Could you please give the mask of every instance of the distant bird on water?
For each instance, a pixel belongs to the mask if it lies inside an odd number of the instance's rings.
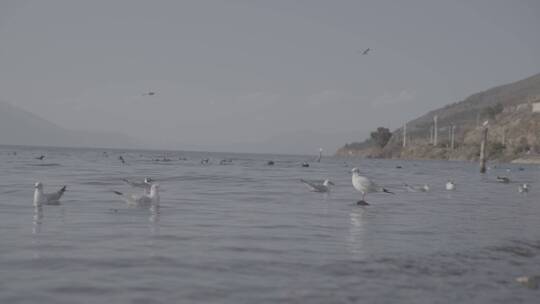
[[[149,92],[143,93],[142,96],[152,96],[156,95],[156,92],[150,91]]]
[[[523,184],[518,187],[518,192],[521,193],[528,193],[529,189],[529,185],[526,183]]]
[[[510,179],[508,177],[504,176],[497,176],[496,178],[498,182],[503,183],[510,183]]]
[[[330,192],[330,187],[336,184],[327,179],[325,179],[322,183],[318,182],[308,181],[301,179],[300,181],[306,185],[310,190],[310,191],[315,192],[325,193]]]
[[[420,186],[413,186],[406,184],[404,184],[404,188],[405,187],[407,191],[412,192],[428,192],[430,189],[429,185],[425,184]]]
[[[446,190],[450,191],[455,190],[455,186],[456,188],[454,181],[452,180],[448,180],[445,187],[446,187]]]
[[[122,164],[126,164],[125,159],[124,160],[123,156],[120,155],[118,158],[122,163]]]
[[[42,160],[46,157],[43,155],[38,156],[40,157],[35,157],[35,159]]]
[[[149,207],[153,205],[158,205],[160,200],[159,191],[159,184],[152,184],[149,194],[135,195],[137,194],[125,194],[121,192],[117,191],[112,191],[116,194],[122,197],[126,203],[130,206],[137,207]]]
[[[42,204],[49,205],[59,205],[60,203],[59,201],[62,196],[66,190],[66,186],[64,185],[61,189],[56,192],[52,193],[44,193],[43,190],[43,184],[40,182],[36,182],[34,188],[35,188],[33,202],[34,206],[38,207],[44,205]]]
[[[354,168],[351,170],[352,174],[352,183],[354,188],[362,194],[362,199],[356,203],[359,205],[369,205],[365,200],[366,193],[385,192],[383,193],[395,194],[385,188],[378,185],[372,181],[368,178],[360,175],[360,171],[358,168]]]
[[[127,179],[122,179],[123,182],[134,188],[140,188],[144,189],[144,193],[147,194],[151,193],[150,192],[150,189],[154,181],[152,178],[148,177],[147,177],[141,182],[131,181]]]

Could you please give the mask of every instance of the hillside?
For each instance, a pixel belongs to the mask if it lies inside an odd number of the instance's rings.
[[[5,145],[27,145],[50,146],[66,146],[81,147],[85,146],[94,147],[136,147],[137,143],[132,139],[126,136],[119,134],[114,134],[67,130],[30,112],[24,110],[5,102],[0,102],[0,144]]]
[[[362,148],[355,148],[358,144],[348,144],[338,150],[336,155],[356,155],[365,157],[388,158],[441,159],[473,160],[478,157],[481,125],[484,121],[489,120],[488,151],[491,159],[510,161],[531,153],[540,152],[540,113],[532,113],[532,107],[529,103],[531,97],[540,96],[540,74],[513,83],[495,87],[480,93],[474,94],[463,100],[429,112],[422,116],[407,123],[407,145],[404,149],[402,144],[403,132],[402,128],[393,131],[392,136],[384,147],[376,146],[365,140]],[[434,115],[438,115],[438,142],[437,147],[430,143],[430,135]],[[450,125],[455,125],[455,150],[450,148]]]

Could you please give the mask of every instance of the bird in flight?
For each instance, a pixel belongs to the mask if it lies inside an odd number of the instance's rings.
[[[369,48],[366,49],[362,51],[358,51],[362,54],[360,55],[367,55],[370,50],[371,52],[371,49]]]

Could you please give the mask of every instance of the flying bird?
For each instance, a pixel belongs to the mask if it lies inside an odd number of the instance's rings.
[[[56,192],[52,193],[44,193],[43,190],[43,184],[40,182],[36,182],[34,188],[35,188],[34,195],[33,203],[35,207],[38,207],[44,205],[42,204],[49,205],[59,205],[60,203],[59,201],[62,196],[66,190],[66,186],[64,185],[61,189]]]
[[[371,49],[369,48],[366,49],[362,51],[358,51],[362,54],[360,55],[367,55],[370,50],[371,52]]]
[[[325,179],[321,184],[320,182],[308,181],[301,179],[300,181],[306,185],[310,190],[310,191],[315,192],[325,193],[330,192],[330,187],[336,184],[327,179]]]
[[[352,183],[354,188],[358,191],[362,193],[362,199],[356,203],[359,205],[369,205],[365,200],[366,193],[385,192],[383,193],[395,194],[385,188],[378,185],[372,181],[368,178],[360,175],[360,171],[358,168],[354,168],[351,170],[352,174]]]

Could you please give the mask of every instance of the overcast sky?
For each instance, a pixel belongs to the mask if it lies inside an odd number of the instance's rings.
[[[529,76],[540,72],[540,0],[426,1],[274,1],[135,1],[131,0],[53,1],[0,1],[0,99],[33,112],[66,128],[121,132],[143,140],[152,148],[164,147],[179,148],[206,147],[213,150],[256,150],[260,152],[315,153],[320,146],[331,154],[343,143],[363,140],[377,126],[395,128],[429,110],[463,99],[472,93]],[[373,49],[366,56],[358,52],[366,48]],[[141,96],[148,91],[158,92],[156,96]]]

